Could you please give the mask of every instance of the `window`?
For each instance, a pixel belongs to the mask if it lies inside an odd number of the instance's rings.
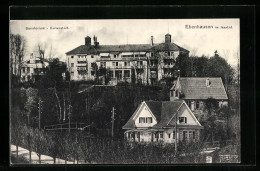
[[[187,123],[187,118],[185,117],[179,117],[179,123]]]
[[[154,53],[151,53],[151,57],[155,56],[154,55]]]
[[[189,131],[189,140],[192,140],[193,136],[192,138],[193,134],[192,131]]]
[[[91,63],[91,68],[94,68],[95,64],[96,63]]]
[[[183,139],[184,141],[187,140],[187,131],[183,131]]]
[[[170,56],[170,52],[168,52],[168,56]]]
[[[94,58],[94,55],[91,55],[91,58]]]
[[[139,119],[139,123],[145,123],[145,118],[144,117],[140,117]]]
[[[196,109],[199,109],[200,105],[199,101],[196,101]]]
[[[186,102],[190,109],[191,107],[191,101],[188,101]]]
[[[116,56],[118,55],[114,55],[114,58],[118,57]]]
[[[170,90],[170,96],[173,97],[173,90]]]
[[[173,131],[173,139],[175,139],[175,131]]]
[[[74,67],[74,63],[71,63],[71,67]]]
[[[174,52],[171,52],[171,56],[174,56]]]
[[[171,136],[170,132],[168,135],[168,138],[172,137]]]
[[[152,117],[147,117],[146,119],[146,123],[152,123]]]
[[[95,75],[95,71],[91,71],[91,75],[94,76]]]
[[[195,131],[193,131],[193,139],[195,139]]]
[[[163,132],[158,133],[160,134],[160,138],[163,138]]]
[[[101,63],[101,67],[105,68],[106,66],[106,62],[101,62],[100,65]]]
[[[118,66],[118,62],[116,62],[116,66]]]
[[[124,77],[129,78],[130,76],[130,70],[124,70]]]
[[[178,90],[176,90],[175,93],[175,97],[178,97]]]
[[[71,56],[71,58],[74,58],[74,56]]]

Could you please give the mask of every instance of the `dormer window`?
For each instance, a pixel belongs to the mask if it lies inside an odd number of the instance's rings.
[[[187,123],[187,118],[185,117],[179,117],[179,123]]]
[[[170,90],[170,96],[173,97],[173,95],[174,91],[172,90]]]
[[[211,83],[208,77],[206,80],[206,86],[209,87],[210,87]]]
[[[175,97],[178,97],[179,95],[179,93],[177,89],[175,92]]]

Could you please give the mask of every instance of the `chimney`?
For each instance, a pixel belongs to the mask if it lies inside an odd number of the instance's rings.
[[[153,46],[154,45],[153,40],[153,36],[151,36],[151,46]]]
[[[99,44],[99,42],[97,42],[97,37],[95,36],[93,38],[94,40],[94,44],[96,48]]]
[[[169,33],[165,35],[165,43],[171,43],[171,35]]]
[[[208,77],[206,80],[206,86],[209,87],[211,83],[210,82]]]
[[[86,45],[90,46],[91,44],[91,39],[88,35],[86,38],[85,36],[85,45]]]

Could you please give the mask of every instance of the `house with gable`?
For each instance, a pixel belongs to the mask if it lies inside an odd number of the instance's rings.
[[[130,142],[158,142],[173,143],[181,141],[199,141],[200,137],[200,131],[203,127],[196,118],[185,102],[184,100],[177,100],[173,101],[145,101],[140,104],[134,113],[128,121],[122,128],[126,130],[125,133],[125,139]]]
[[[170,90],[170,101],[173,101],[181,99],[185,100],[185,101],[189,107],[193,112],[198,113],[204,109],[205,105],[205,101],[210,98],[216,99],[219,105],[219,107],[227,106],[228,104],[228,97],[221,78],[219,77],[178,77],[177,79]]]

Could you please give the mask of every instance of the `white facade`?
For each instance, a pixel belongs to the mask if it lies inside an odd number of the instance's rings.
[[[199,122],[194,115],[185,102],[183,101],[182,105],[179,107],[177,116],[174,116],[169,119],[167,126],[161,128],[152,127],[158,123],[158,121],[144,101],[141,105],[136,111],[133,118],[136,128],[125,131],[125,137],[128,141],[133,142],[157,142],[170,143],[174,143],[177,137],[177,141],[183,141],[184,139],[188,141],[198,141],[200,136],[200,131],[198,127],[202,127]],[[177,117],[177,133],[175,133],[175,127],[176,121],[175,117]],[[146,118],[151,118],[150,122],[147,122]]]
[[[47,62],[42,61],[42,59],[38,57],[36,57],[32,55],[30,59],[26,61],[22,64],[21,73],[21,81],[24,82],[28,81],[34,77],[36,75],[43,75],[44,73],[45,68],[50,64]]]

